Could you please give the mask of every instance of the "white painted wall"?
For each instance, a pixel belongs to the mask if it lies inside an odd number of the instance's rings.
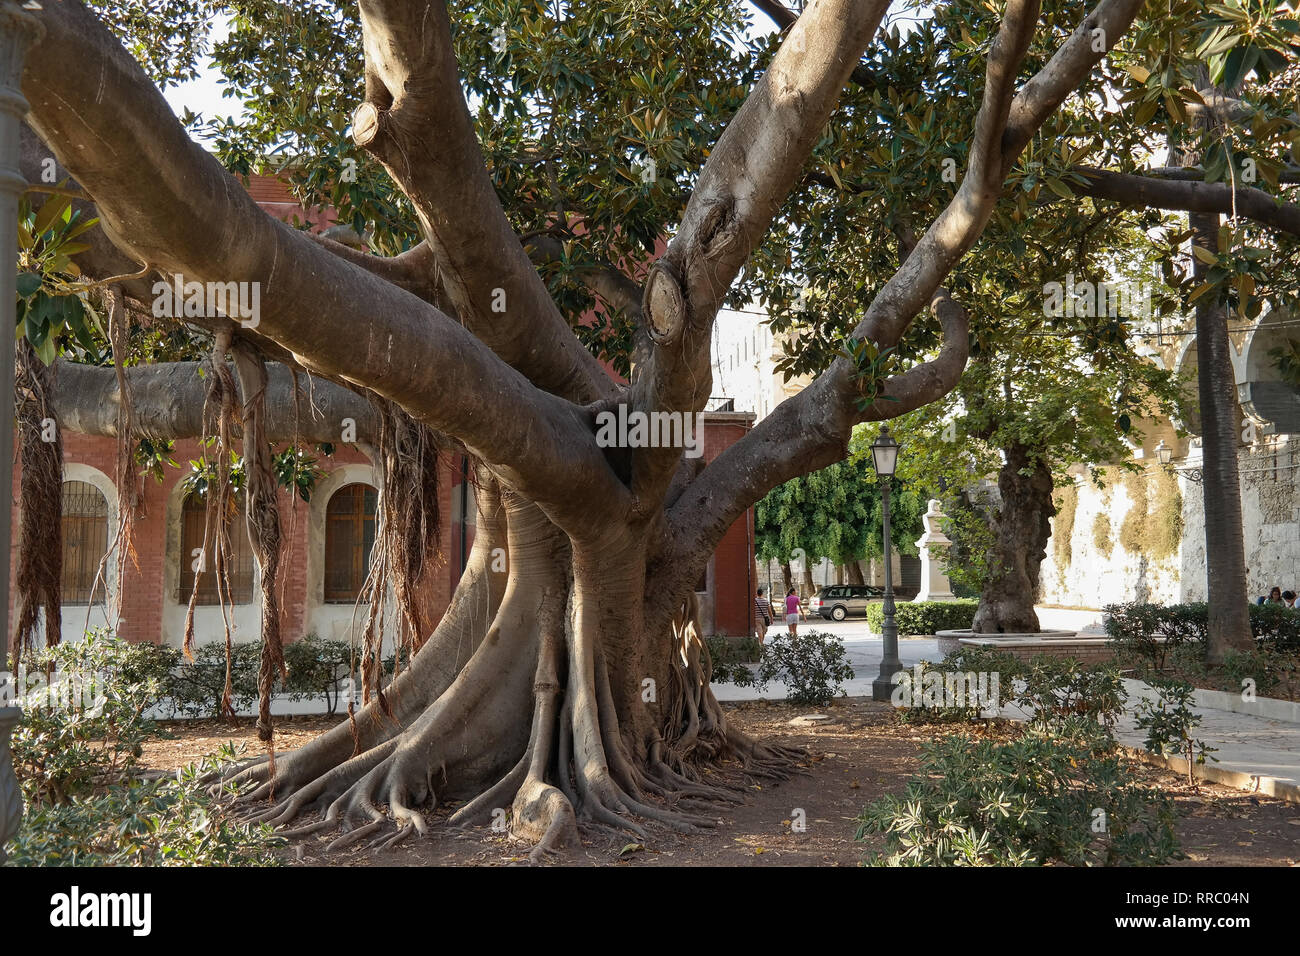
[[[1100,491],[1084,478],[1078,482],[1079,499],[1071,539],[1071,561],[1067,569],[1058,568],[1051,541],[1042,570],[1040,603],[1099,608],[1109,604],[1142,599],[1162,604],[1204,600],[1207,594],[1203,486],[1180,476],[1184,533],[1179,553],[1160,564],[1126,552],[1118,540],[1119,529],[1131,504],[1122,484],[1114,487],[1108,504]],[[1300,436],[1291,435],[1264,439],[1241,451],[1239,461],[1249,594],[1252,598],[1264,594],[1274,585],[1300,591]],[[1114,550],[1108,559],[1097,553],[1091,532],[1096,515],[1104,509],[1110,517]],[[1175,462],[1180,468],[1200,463],[1195,458],[1187,463]]]

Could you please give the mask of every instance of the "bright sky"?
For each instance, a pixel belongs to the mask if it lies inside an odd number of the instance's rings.
[[[223,86],[219,83],[220,74],[211,65],[211,61],[205,59],[204,68],[197,79],[164,90],[164,96],[175,113],[179,115],[187,108],[208,118],[234,116],[240,112],[238,100],[222,97]],[[228,18],[220,17],[213,25],[210,42],[221,42],[228,34]]]

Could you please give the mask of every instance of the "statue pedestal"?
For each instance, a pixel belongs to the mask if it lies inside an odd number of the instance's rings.
[[[913,602],[956,600],[948,577],[942,570],[942,554],[952,543],[941,530],[941,521],[945,516],[940,509],[942,503],[937,499],[931,499],[926,513],[923,517],[924,533],[917,541],[921,565],[921,578],[919,591]]]

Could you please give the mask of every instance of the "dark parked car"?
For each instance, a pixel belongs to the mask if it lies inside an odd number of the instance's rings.
[[[865,616],[867,604],[872,600],[882,599],[884,593],[883,588],[873,586],[841,585],[823,587],[809,601],[809,613],[819,613],[824,619],[842,621],[848,616]]]

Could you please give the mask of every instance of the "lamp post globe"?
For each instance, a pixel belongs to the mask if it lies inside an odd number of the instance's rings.
[[[883,426],[879,435],[871,447],[873,462],[877,474],[883,478],[892,477],[895,473],[897,458],[900,446],[890,434],[887,426]]]

